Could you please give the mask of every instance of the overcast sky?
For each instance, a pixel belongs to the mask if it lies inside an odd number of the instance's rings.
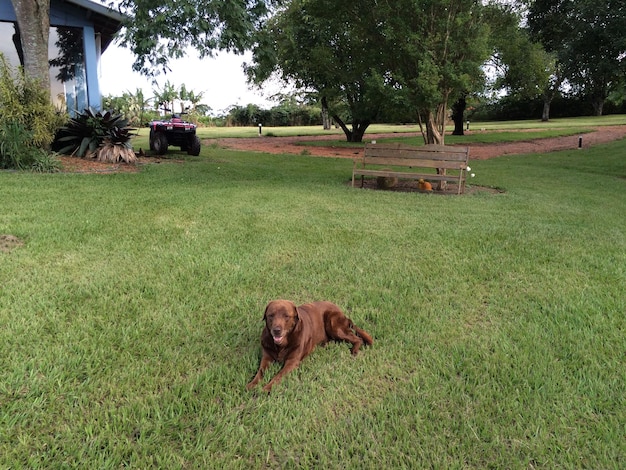
[[[252,103],[269,109],[276,104],[268,99],[273,94],[281,91],[281,87],[275,84],[265,87],[262,92],[247,85],[242,63],[250,60],[250,56],[238,56],[233,54],[221,53],[214,58],[198,59],[195,51],[191,51],[187,58],[177,60],[170,63],[171,72],[156,77],[160,89],[167,80],[177,88],[184,84],[187,89],[197,93],[203,92],[202,103],[212,108],[214,115],[232,105],[245,105]],[[112,43],[102,55],[100,67],[100,85],[103,96],[109,95],[120,96],[127,91],[133,93],[139,88],[143,88],[145,96],[151,97],[155,88],[148,79],[132,70],[133,56],[130,51]]]

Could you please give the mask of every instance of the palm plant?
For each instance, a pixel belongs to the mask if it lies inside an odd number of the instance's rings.
[[[179,91],[169,80],[164,83],[162,91],[157,85],[157,90],[153,90],[154,98],[154,104],[157,109],[161,107],[167,112],[174,112],[174,105],[176,100],[179,99]]]
[[[55,143],[59,153],[64,154],[75,155],[82,158],[86,157],[95,158],[101,161],[120,161],[133,162],[137,159],[132,151],[131,139],[133,128],[128,127],[128,121],[120,114],[115,114],[110,111],[100,112],[89,108],[69,121],[67,125],[59,129]]]

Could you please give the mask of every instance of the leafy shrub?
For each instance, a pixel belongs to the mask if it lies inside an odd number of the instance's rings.
[[[145,98],[142,89],[137,89],[134,93],[130,92],[124,92],[121,96],[117,97],[110,95],[103,97],[102,101],[104,109],[114,110],[122,114],[131,126],[138,127],[144,125],[154,119],[158,118],[160,114],[156,111],[147,109],[152,98]]]
[[[62,168],[61,163],[57,157],[52,154],[42,151],[40,153],[36,154],[34,160],[30,169],[34,172],[41,173],[50,173],[59,172]]]
[[[74,155],[81,157],[97,157],[99,148],[106,142],[132,149],[130,141],[132,128],[128,127],[128,121],[120,114],[115,114],[110,111],[96,112],[90,108],[69,121],[66,125],[60,128],[53,146],[59,153]]]
[[[55,130],[65,121],[66,115],[56,111],[50,101],[50,90],[43,89],[36,81],[26,77],[21,69],[14,70],[7,62],[4,55],[0,53],[0,125],[5,129],[13,123],[17,123],[30,133],[32,145],[41,148],[48,148],[53,139]]]

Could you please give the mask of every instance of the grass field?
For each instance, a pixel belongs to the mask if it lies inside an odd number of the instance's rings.
[[[479,143],[496,144],[500,143],[524,141],[556,137],[560,137],[585,134],[592,131],[590,128],[569,128],[531,130],[522,132],[518,131],[482,131],[474,133],[467,133],[462,136],[447,135],[445,138],[445,145],[469,145]],[[372,140],[364,138],[360,143],[347,142],[345,138],[338,136],[338,140],[302,140],[299,144],[303,146],[336,147],[362,148]],[[398,132],[394,137],[385,137],[376,139],[378,143],[401,143],[409,145],[419,146],[424,145],[424,140],[420,133],[417,135]]]
[[[209,146],[183,164],[148,165],[138,174],[43,174],[0,172],[0,233],[18,236],[25,245],[0,254],[0,468],[521,468],[623,468],[626,463],[626,217],[626,140],[589,149],[472,162],[473,184],[503,188],[506,193],[445,196],[368,191],[348,188],[352,161],[227,151]],[[281,297],[300,302],[324,298],[338,303],[357,324],[373,334],[376,343],[353,359],[346,344],[331,344],[317,351],[268,395],[244,390],[258,366],[262,310],[269,299]]]
[[[607,116],[554,119],[544,123],[537,120],[515,121],[472,122],[470,126],[472,131],[479,132],[484,136],[484,131],[509,131],[530,130],[537,133],[546,132],[553,134],[544,136],[572,135],[596,126],[621,125],[626,124],[626,115],[608,115]],[[346,140],[343,132],[339,127],[324,131],[320,126],[308,126],[276,127],[262,126],[262,134],[282,137],[316,135],[336,135],[339,141]],[[237,137],[254,137],[258,135],[258,127],[254,126],[247,127],[202,127],[198,129],[198,135],[203,139]],[[380,133],[399,133],[420,132],[419,126],[415,124],[400,125],[396,124],[373,124],[368,127],[365,137],[369,134]],[[454,127],[449,127],[447,131],[452,131]],[[146,129],[142,129],[141,133],[146,133]]]

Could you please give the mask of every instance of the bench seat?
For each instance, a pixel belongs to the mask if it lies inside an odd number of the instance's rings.
[[[363,156],[354,160],[352,179],[352,186],[354,187],[356,176],[361,176],[363,185],[364,176],[379,177],[396,177],[402,179],[413,179],[444,183],[449,182],[455,182],[458,186],[458,194],[463,194],[469,157],[469,147],[430,145],[420,147],[410,146],[403,144],[366,144]],[[397,167],[393,169],[387,167]],[[431,172],[423,171],[427,169]]]

